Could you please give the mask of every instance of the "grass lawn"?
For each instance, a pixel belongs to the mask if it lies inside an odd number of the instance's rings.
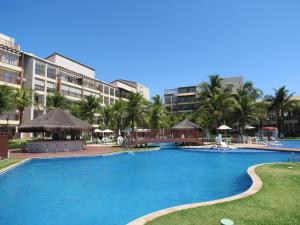
[[[6,167],[7,167],[18,162],[22,161],[24,159],[17,158],[19,159],[15,158],[10,158],[8,159],[7,159],[0,161],[0,170],[5,168]]]
[[[229,218],[233,220],[236,225],[296,225],[300,224],[300,163],[292,164],[285,163],[287,164],[281,164],[265,165],[256,169],[256,173],[260,176],[263,181],[263,188],[257,193],[249,197],[231,202],[185,210],[166,215],[158,218],[146,224],[149,225],[219,225],[222,218]],[[294,166],[294,169],[288,169],[287,166]]]

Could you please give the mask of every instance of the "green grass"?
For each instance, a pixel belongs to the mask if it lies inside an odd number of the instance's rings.
[[[11,165],[21,161],[22,160],[24,159],[10,158],[9,158],[1,161],[0,162],[0,170],[5,168]]]
[[[256,173],[260,176],[263,181],[263,188],[256,194],[246,198],[225,203],[185,210],[166,215],[147,223],[147,225],[219,225],[222,218],[229,218],[233,220],[236,225],[295,225],[300,224],[300,164],[286,164],[279,164],[265,165],[256,169]],[[294,166],[294,169],[288,169],[288,166]]]

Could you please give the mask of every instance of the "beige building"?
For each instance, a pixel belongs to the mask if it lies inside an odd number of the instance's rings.
[[[15,88],[20,88],[22,84],[23,80],[23,74],[22,65],[23,59],[22,54],[20,51],[20,46],[14,43],[14,39],[0,33],[0,85],[6,85]],[[1,114],[0,115],[0,125],[17,125],[19,120],[18,112],[15,110]]]
[[[87,66],[61,55],[57,53],[55,53],[44,59],[38,57],[24,52],[24,72],[26,80],[25,86],[35,91],[34,99],[37,104],[33,105],[25,111],[24,120],[31,120],[41,114],[45,113],[47,102],[47,95],[53,91],[58,90],[71,102],[79,102],[84,98],[91,95],[99,97],[101,105],[106,105],[113,104],[118,97],[117,94],[117,88],[110,84],[95,79],[95,70]],[[61,66],[65,63],[66,67]]]
[[[198,94],[202,91],[199,87],[199,85],[194,85],[192,86],[188,86],[180,87],[173,89],[166,89],[164,95],[164,102],[168,111],[172,113],[189,113],[193,112],[196,108],[196,98]],[[227,77],[222,79],[222,85],[232,85],[234,91],[238,89],[243,83],[243,77]]]
[[[33,119],[46,112],[47,98],[48,94],[57,90],[71,102],[79,102],[87,96],[93,95],[99,97],[101,105],[107,105],[112,104],[118,99],[127,99],[123,94],[123,90],[141,93],[147,99],[149,99],[149,89],[142,85],[132,81],[132,85],[127,84],[122,80],[109,83],[96,79],[96,74],[94,69],[77,61],[62,55],[58,53],[54,53],[45,58],[41,58],[33,54],[20,51],[20,46],[15,44],[13,38],[0,34],[0,85],[6,85],[16,88],[27,87],[34,90],[34,104],[26,109],[24,113],[24,121]],[[19,119],[18,111],[14,110],[0,115],[0,125],[7,125],[14,126],[18,125]],[[95,120],[98,124],[100,114],[95,114]]]

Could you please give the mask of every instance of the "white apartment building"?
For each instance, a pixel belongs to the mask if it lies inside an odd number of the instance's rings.
[[[20,51],[20,46],[14,43],[14,39],[0,33],[0,85],[6,85],[15,88],[21,88],[23,80],[23,74],[22,65],[23,59],[22,54]],[[18,113],[15,109],[11,111],[0,114],[0,125],[18,125],[19,119]]]
[[[52,92],[58,90],[71,102],[79,102],[84,98],[91,95],[96,96],[100,99],[100,103],[103,105],[113,104],[118,97],[117,94],[117,87],[95,79],[95,70],[82,64],[57,53],[55,53],[50,56],[43,59],[31,54],[24,53],[24,74],[26,80],[24,86],[25,86],[34,90],[34,99],[37,104],[33,105],[24,112],[24,120],[31,120],[36,117],[45,112],[47,102],[47,95]]]
[[[54,91],[59,91],[71,102],[78,102],[88,96],[93,95],[99,97],[101,105],[107,105],[112,104],[118,99],[127,99],[122,94],[124,90],[141,93],[147,99],[149,99],[149,89],[140,84],[133,82],[132,89],[130,85],[121,86],[122,82],[116,82],[109,83],[96,79],[95,69],[62,55],[58,53],[54,53],[45,58],[41,58],[33,54],[20,51],[20,46],[15,44],[13,38],[0,34],[0,85],[6,85],[16,88],[27,87],[34,90],[34,104],[26,109],[23,116],[24,121],[33,119],[46,112],[47,98],[48,94]],[[0,126],[5,125],[16,126],[19,122],[19,116],[17,110],[3,113],[0,117]],[[100,115],[95,114],[95,120],[96,122]]]

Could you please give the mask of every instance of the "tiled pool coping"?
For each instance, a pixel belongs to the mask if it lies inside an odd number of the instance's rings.
[[[25,159],[20,161],[16,163],[10,165],[0,170],[0,175],[9,171],[27,162],[31,160],[31,158],[27,158]]]
[[[252,180],[252,184],[250,188],[244,192],[239,194],[221,199],[219,199],[211,201],[196,203],[182,205],[168,208],[164,209],[148,214],[128,223],[127,225],[143,225],[152,220],[158,217],[171,213],[178,211],[204,206],[228,202],[231,201],[243,198],[250,196],[258,192],[261,188],[263,184],[262,181],[259,176],[255,173],[255,169],[260,166],[264,165],[266,164],[260,164],[249,167],[247,171]]]
[[[236,145],[238,146],[229,146],[234,148],[232,149],[242,149],[257,150],[274,151],[292,152],[300,152],[300,148],[286,148],[270,147],[258,145],[253,146],[249,145],[242,146]],[[184,147],[179,147],[177,148],[186,149],[210,149],[210,147],[206,146],[182,146]]]

